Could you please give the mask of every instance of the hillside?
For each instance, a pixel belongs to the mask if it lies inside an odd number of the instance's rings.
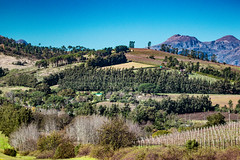
[[[164,42],[161,43],[153,46],[150,48],[159,50],[160,49],[162,44],[165,44],[170,45],[175,48],[179,48],[180,50],[179,49],[180,53],[182,49],[194,50],[195,51],[200,51],[208,54],[209,58],[214,54],[217,55],[217,60],[220,62],[225,62],[229,64],[236,65],[240,65],[240,53],[239,49],[240,45],[240,40],[239,40],[235,37],[231,35],[228,35],[213,41],[207,42],[203,42],[199,41],[196,37],[189,36],[176,34],[169,38]]]
[[[170,56],[174,57],[178,59],[178,61],[188,62],[192,62],[195,63],[199,62],[201,66],[205,67],[209,65],[212,66],[217,69],[221,70],[227,67],[231,67],[232,69],[233,70],[239,73],[240,73],[240,67],[238,66],[220,63],[217,63],[209,61],[205,61],[184,56],[180,55],[173,54],[165,52],[148,49],[135,48],[130,50],[132,50],[132,52],[127,53],[126,56],[130,61],[138,62],[147,64],[159,66],[162,65],[165,56]],[[152,59],[148,57],[152,55],[156,58],[154,59]]]
[[[8,68],[9,70],[16,69],[28,69],[32,68],[35,64],[35,60],[27,58],[28,57],[16,57],[5,55],[1,53],[0,54],[0,67],[4,68]],[[18,62],[27,62],[23,65],[14,65],[16,64],[13,64]]]

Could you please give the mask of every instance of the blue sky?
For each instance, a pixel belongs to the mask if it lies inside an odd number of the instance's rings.
[[[158,44],[164,41],[171,36],[175,34],[179,34],[195,36],[201,41],[208,41],[215,40],[226,35],[233,35],[240,40],[240,2],[237,0],[170,0],[172,1],[153,0],[86,0],[0,0],[0,13],[1,17],[0,24],[0,35],[15,39],[23,39],[35,45],[40,43],[44,46],[54,46],[58,47],[64,45],[81,45],[90,48],[96,48],[113,47],[121,44],[128,45],[130,40],[135,40],[135,47],[146,47],[149,40],[154,44]]]

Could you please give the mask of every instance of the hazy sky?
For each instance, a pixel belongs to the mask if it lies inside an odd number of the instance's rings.
[[[217,39],[230,34],[240,39],[240,0],[170,0],[134,0],[68,0],[0,0],[0,35],[15,39],[23,39],[30,43],[36,45],[40,43],[45,46],[80,45],[90,48],[96,48],[113,47],[121,44],[128,45],[130,40],[136,40],[135,47],[146,47],[149,40],[154,44],[158,44],[164,41],[171,36],[175,34],[179,34],[195,36],[201,41],[209,41]]]

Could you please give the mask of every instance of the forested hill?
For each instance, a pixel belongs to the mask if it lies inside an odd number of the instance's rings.
[[[7,38],[2,36],[0,36],[0,53],[2,52],[3,54],[13,56],[25,56],[33,58],[42,59],[47,59],[58,56],[63,55],[65,55],[69,53],[77,53],[86,51],[90,51],[91,50],[82,46],[69,46],[67,47],[63,46],[60,48],[54,47],[48,46],[50,47],[39,46],[34,46],[30,44],[32,43],[27,43],[27,42],[22,40],[16,41],[12,39]]]

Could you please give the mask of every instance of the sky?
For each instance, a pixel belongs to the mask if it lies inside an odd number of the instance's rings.
[[[50,46],[59,47],[63,45],[67,46],[70,45],[74,46],[79,45],[89,48],[100,49],[106,47],[114,47],[118,45],[129,45],[129,41],[135,41],[135,48],[141,48],[146,47],[148,42],[151,41],[152,45],[162,43],[168,38],[175,34],[188,35],[197,37],[201,41],[212,41],[227,35],[233,35],[240,40],[240,1],[238,0],[153,0],[60,0],[0,0],[0,35],[17,40],[21,38],[34,45]]]

